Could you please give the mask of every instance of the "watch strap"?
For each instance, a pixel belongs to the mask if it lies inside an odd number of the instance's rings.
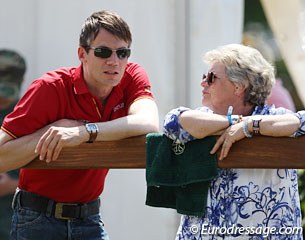
[[[99,130],[97,124],[93,123],[89,123],[85,124],[86,129],[89,134],[89,141],[88,139],[87,143],[92,143],[96,140]]]
[[[255,135],[260,135],[260,125],[261,119],[253,119],[252,122],[252,134]]]

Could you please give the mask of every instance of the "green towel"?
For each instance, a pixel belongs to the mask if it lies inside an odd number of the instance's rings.
[[[216,141],[215,137],[208,137],[196,140],[183,144],[173,145],[173,141],[160,133],[150,133],[146,135],[146,176],[147,186],[146,205],[157,207],[163,207],[176,209],[178,213],[189,215],[200,216],[204,215],[209,187],[211,180],[217,176],[217,165],[216,156],[209,153]],[[182,150],[174,152],[173,147],[177,150]]]

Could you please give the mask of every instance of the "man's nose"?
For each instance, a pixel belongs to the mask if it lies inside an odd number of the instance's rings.
[[[118,64],[119,60],[120,60],[117,55],[116,52],[112,52],[111,56],[107,58],[107,64]]]

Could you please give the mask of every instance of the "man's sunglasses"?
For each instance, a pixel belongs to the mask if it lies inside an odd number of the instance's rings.
[[[215,81],[215,73],[211,72],[208,72],[206,76],[206,74],[203,74],[202,80],[208,84],[208,86],[212,85]]]
[[[114,50],[107,47],[96,47],[98,48],[88,46],[87,48],[94,50],[94,55],[97,57],[105,59],[110,57],[114,51],[116,53],[118,58],[120,59],[124,59],[129,57],[131,53],[131,49],[127,48],[121,48]]]

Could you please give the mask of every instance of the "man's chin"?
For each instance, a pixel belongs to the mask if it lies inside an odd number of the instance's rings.
[[[109,85],[113,86],[113,87],[117,86],[120,82],[120,80],[116,79],[108,79],[107,81]]]

